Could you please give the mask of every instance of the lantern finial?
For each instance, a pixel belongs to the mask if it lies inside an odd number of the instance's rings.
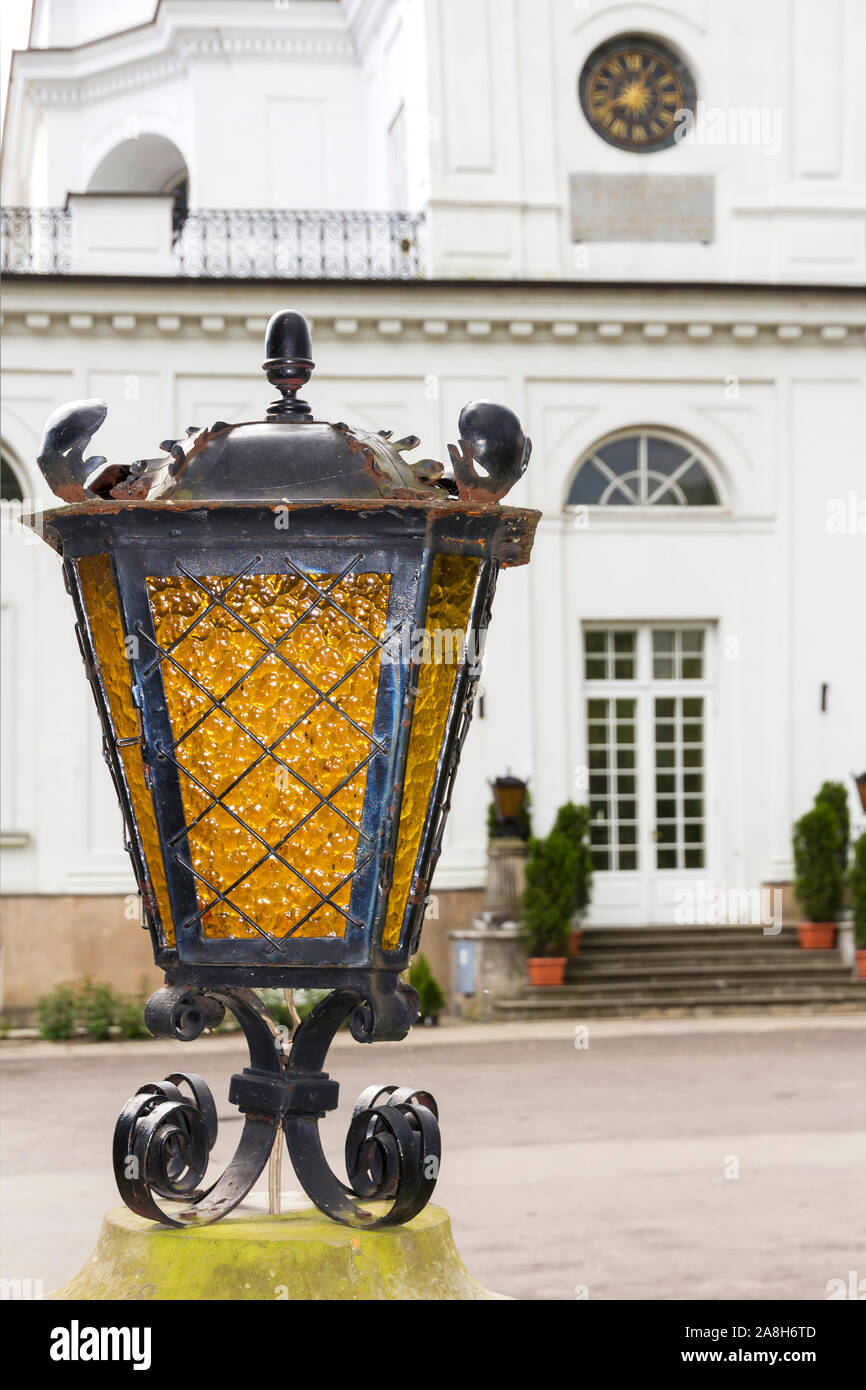
[[[266,361],[262,364],[268,380],[280,391],[282,399],[269,405],[267,416],[269,420],[302,420],[311,418],[312,412],[308,403],[297,398],[297,392],[310,378],[315,365],[312,359],[312,343],[309,323],[304,316],[293,311],[285,310],[274,314],[269,321],[265,337]]]

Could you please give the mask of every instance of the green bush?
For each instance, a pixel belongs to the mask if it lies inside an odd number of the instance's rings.
[[[837,828],[837,853],[843,874],[847,871],[849,853],[850,819],[847,791],[842,782],[825,781],[816,796],[814,805],[827,805],[834,814]]]
[[[122,1037],[126,1039],[142,1039],[150,1036],[144,1021],[144,1010],[149,992],[145,989],[141,989],[138,994],[121,998],[118,1007],[116,1020]]]
[[[117,1018],[121,1005],[121,998],[110,985],[94,981],[85,977],[78,989],[78,1004],[77,1021],[88,1036],[97,1041],[106,1040]]]
[[[409,969],[409,984],[418,992],[421,1017],[435,1017],[445,1006],[445,996],[431,969],[428,959],[423,953],[415,957]]]
[[[49,1040],[68,1039],[81,1032],[98,1041],[107,1040],[116,1026],[124,1038],[145,1038],[149,1036],[144,1020],[144,1009],[149,992],[144,984],[136,995],[121,996],[108,984],[85,977],[80,981],[62,984],[37,1001],[36,1012],[40,1036]]]
[[[36,1007],[37,1020],[40,1036],[46,1040],[58,1040],[71,1038],[75,1030],[78,1011],[78,996],[75,987],[69,984],[60,984],[50,993],[38,999]]]
[[[866,949],[866,832],[860,834],[855,843],[853,861],[849,876],[851,899],[851,908],[853,917],[855,942],[859,949]]]
[[[581,918],[585,915],[591,899],[593,869],[589,838],[590,812],[588,806],[577,806],[569,801],[559,808],[554,825],[554,832],[561,831],[572,838],[576,850],[575,878],[574,914]]]
[[[525,872],[526,880],[523,901],[523,919],[521,925],[521,937],[527,957],[558,957],[567,953],[578,883],[578,847],[572,834],[567,831],[554,829],[546,839],[531,838]]]
[[[817,804],[794,825],[793,846],[795,869],[795,892],[808,922],[823,923],[834,921],[841,904],[843,874],[838,855],[839,835],[837,814],[825,802]]]

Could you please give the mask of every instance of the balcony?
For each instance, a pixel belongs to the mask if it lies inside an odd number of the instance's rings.
[[[267,209],[198,209],[187,212],[179,229],[173,224],[171,199],[163,195],[70,195],[66,208],[2,208],[2,273],[14,276],[112,275],[231,280],[410,280],[424,277],[421,241],[425,214],[400,211],[335,211]]]

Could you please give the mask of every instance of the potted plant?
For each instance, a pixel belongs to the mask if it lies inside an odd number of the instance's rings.
[[[575,886],[569,945],[569,955],[573,957],[578,954],[582,935],[581,923],[590,903],[593,868],[588,836],[589,832],[590,813],[588,806],[579,806],[567,801],[559,810],[554,825],[554,831],[560,831],[572,838],[575,850],[574,872]]]
[[[853,862],[849,876],[851,904],[854,926],[856,972],[859,978],[866,978],[866,832],[860,834],[855,844]]]
[[[827,805],[833,813],[836,823],[837,845],[837,854],[843,875],[847,872],[849,852],[850,820],[847,790],[842,782],[825,781],[816,795],[814,805]]]
[[[445,995],[433,974],[427,957],[422,953],[415,958],[410,967],[409,974],[409,983],[419,995],[420,1012],[416,1024],[423,1026],[433,1026],[438,1024],[440,1012],[445,1008]]]
[[[831,949],[834,943],[836,928],[835,918],[841,904],[843,873],[839,855],[839,834],[837,816],[826,802],[816,802],[812,809],[797,821],[794,827],[793,846],[795,869],[795,893],[807,920],[797,925],[800,946],[809,949]]]
[[[563,983],[574,906],[577,877],[577,848],[572,834],[555,827],[546,839],[530,839],[521,927],[521,937],[527,957],[531,985],[557,986]]]

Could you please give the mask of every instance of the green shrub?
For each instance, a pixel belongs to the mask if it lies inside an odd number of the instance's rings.
[[[78,996],[75,988],[68,984],[60,984],[50,993],[38,999],[36,1007],[37,1020],[40,1036],[47,1040],[58,1040],[71,1038],[75,1030],[78,1011]]]
[[[817,804],[794,825],[793,846],[795,869],[795,893],[808,921],[818,923],[834,921],[841,904],[843,874],[838,854],[839,834],[837,814],[825,802]]]
[[[121,1000],[116,991],[109,985],[85,978],[77,989],[77,1021],[88,1036],[97,1041],[106,1040],[120,1010]]]
[[[521,937],[527,957],[563,956],[567,951],[578,883],[578,847],[572,834],[567,831],[554,829],[546,839],[531,838],[525,872],[526,880],[523,901],[523,919],[521,925]]]
[[[815,798],[815,805],[827,805],[831,810],[836,820],[837,832],[837,853],[843,875],[848,867],[850,827],[850,817],[847,792],[844,783],[825,780]]]
[[[428,960],[423,953],[415,957],[409,969],[409,984],[418,992],[421,1017],[435,1017],[445,1006],[445,995],[433,974]]]
[[[853,861],[849,876],[851,899],[851,908],[853,917],[855,942],[859,949],[866,949],[866,832],[860,834],[855,843]]]
[[[559,808],[554,825],[554,832],[560,831],[568,835],[574,842],[576,855],[575,872],[574,914],[581,918],[585,915],[591,899],[593,869],[589,838],[590,812],[588,806],[577,806],[569,801]]]
[[[144,1010],[149,992],[145,989],[141,989],[138,994],[122,997],[119,1002],[116,1020],[122,1037],[126,1039],[141,1039],[150,1037],[144,1019]]]

